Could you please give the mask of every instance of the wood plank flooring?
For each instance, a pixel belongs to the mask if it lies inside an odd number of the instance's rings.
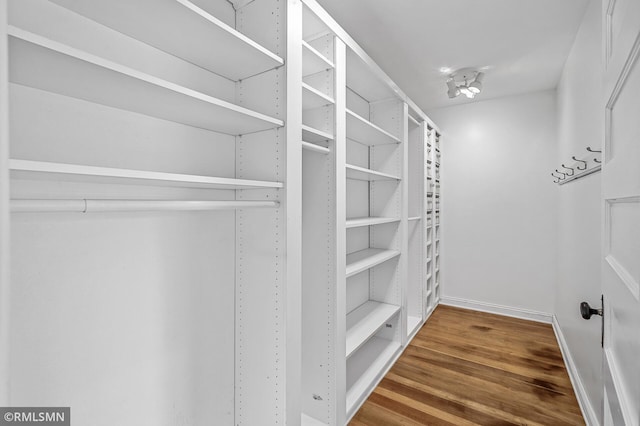
[[[568,376],[552,327],[546,324],[440,305],[418,333],[410,345],[350,422],[351,426],[436,425],[521,425],[544,426],[585,425]]]

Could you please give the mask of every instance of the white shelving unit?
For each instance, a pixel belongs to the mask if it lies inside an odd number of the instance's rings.
[[[282,237],[286,228],[295,229],[295,196],[286,180],[299,181],[301,160],[293,158],[287,146],[286,106],[280,93],[286,86],[285,60],[287,20],[277,14],[282,2],[271,0],[248,2],[168,0],[9,1],[7,30],[0,28],[7,54],[9,75],[0,75],[9,93],[10,155],[2,174],[10,177],[10,210],[12,294],[11,334],[24,336],[11,341],[12,404],[31,406],[39,372],[45,372],[47,385],[37,387],[42,400],[74,407],[74,422],[88,425],[97,417],[114,424],[204,424],[212,420],[220,426],[292,423],[283,403],[285,389],[300,378],[287,361],[295,351],[281,342],[290,341],[290,328],[279,312],[287,302],[287,284],[300,268],[300,261],[282,254],[300,252],[300,243]],[[34,342],[42,342],[37,354],[33,352]],[[6,346],[3,340],[0,358],[4,359]]]
[[[440,292],[439,285],[439,271],[436,265],[439,265],[439,234],[440,230],[439,219],[439,206],[440,200],[439,177],[439,158],[436,164],[436,143],[439,151],[439,133],[432,126],[428,126],[426,130],[425,170],[426,180],[426,191],[425,196],[426,204],[425,208],[427,216],[427,226],[425,227],[426,249],[425,257],[426,271],[426,296],[424,299],[424,306],[426,318],[430,315],[438,304]]]
[[[426,267],[424,260],[427,247],[425,242],[427,237],[422,218],[426,217],[424,193],[425,181],[425,170],[424,163],[426,143],[425,123],[417,120],[414,116],[416,112],[407,108],[406,116],[408,140],[406,166],[406,210],[408,216],[406,278],[405,289],[406,299],[404,303],[407,312],[405,329],[407,341],[412,338],[426,319],[425,301],[426,281]]]
[[[432,304],[434,307],[439,303],[441,292],[440,261],[440,218],[441,192],[440,185],[441,147],[440,143],[441,135],[437,130],[433,130],[433,149],[432,153],[434,174],[433,177],[434,207],[433,234],[432,255],[433,263],[433,299]]]
[[[302,89],[303,102],[301,111],[303,148],[308,148],[303,154],[302,181],[302,316],[301,321],[302,347],[300,387],[301,422],[303,426],[331,425],[344,423],[343,409],[344,397],[340,398],[340,377],[344,375],[344,332],[341,337],[335,330],[345,327],[345,318],[340,323],[338,292],[339,278],[344,272],[337,263],[340,243],[338,229],[345,225],[339,223],[338,210],[337,182],[344,179],[344,168],[341,178],[337,164],[341,161],[338,147],[342,142],[343,129],[338,125],[338,111],[344,108],[344,96],[336,83],[340,78],[341,66],[338,53],[345,46],[306,5],[301,5],[289,19],[302,25],[296,29],[300,34],[301,58],[299,84]],[[305,96],[309,99],[313,93],[320,102],[313,104],[304,101]]]
[[[302,141],[305,149],[303,171],[303,219],[302,408],[302,424],[344,425],[352,417],[428,316],[427,257],[432,255],[428,228],[436,218],[426,210],[427,171],[425,167],[427,129],[435,126],[393,83],[361,49],[314,0],[304,0],[299,19],[302,23],[301,35]]]
[[[346,106],[344,119],[346,128],[345,163],[346,174],[345,207],[347,217],[370,217],[370,225],[366,227],[346,227],[346,289],[347,353],[346,414],[349,419],[375,386],[382,372],[390,366],[402,345],[402,330],[405,320],[400,314],[403,303],[403,283],[405,279],[407,215],[403,205],[405,194],[406,129],[401,125],[406,105],[368,65],[366,59],[358,55],[356,50],[348,46],[346,57]],[[378,223],[378,217],[400,218],[399,222]]]
[[[0,91],[10,94],[0,99],[0,310],[10,312],[11,330],[0,330],[0,372],[6,371],[11,351],[12,405],[33,406],[31,388],[52,404],[73,405],[75,422],[90,425],[89,413],[115,424],[205,424],[213,419],[219,426],[273,424],[346,425],[437,305],[441,289],[440,250],[440,135],[438,129],[315,0],[49,0],[0,0],[0,15],[8,17],[8,26],[0,25]]]

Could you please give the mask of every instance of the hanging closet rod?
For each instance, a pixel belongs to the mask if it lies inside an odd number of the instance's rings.
[[[101,199],[56,199],[52,200],[40,199],[13,199],[11,203],[11,212],[17,213],[40,212],[75,212],[79,213],[108,212],[165,211],[191,211],[224,210],[247,208],[278,207],[279,201],[202,201],[162,200],[123,200]]]

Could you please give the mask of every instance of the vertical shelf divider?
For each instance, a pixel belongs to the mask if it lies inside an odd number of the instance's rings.
[[[336,424],[341,425],[346,424],[347,409],[346,402],[347,387],[346,350],[346,318],[347,314],[346,273],[346,180],[346,53],[346,45],[340,38],[336,36],[334,55],[335,73],[334,77],[335,91],[335,142],[336,202],[336,282],[335,292],[336,296],[336,345],[335,349],[336,363],[336,386],[337,390],[336,407]]]

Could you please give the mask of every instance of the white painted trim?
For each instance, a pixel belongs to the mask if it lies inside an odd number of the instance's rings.
[[[554,332],[564,360],[565,365],[581,410],[587,426],[600,426],[599,420],[588,396],[584,385],[582,381],[576,365],[571,355],[571,353],[555,314],[552,317],[552,324]]]
[[[624,419],[625,426],[639,426],[638,423],[637,416],[632,409],[633,405],[631,401],[629,401],[629,394],[625,389],[622,378],[622,373],[615,356],[610,349],[604,349],[604,358],[609,370],[616,398],[619,404],[619,408]],[[610,388],[607,388],[607,393],[609,393]]]
[[[520,308],[501,305],[490,303],[448,296],[441,296],[440,303],[444,305],[452,306],[501,315],[528,320],[550,324],[552,321],[552,314],[543,312]]]

